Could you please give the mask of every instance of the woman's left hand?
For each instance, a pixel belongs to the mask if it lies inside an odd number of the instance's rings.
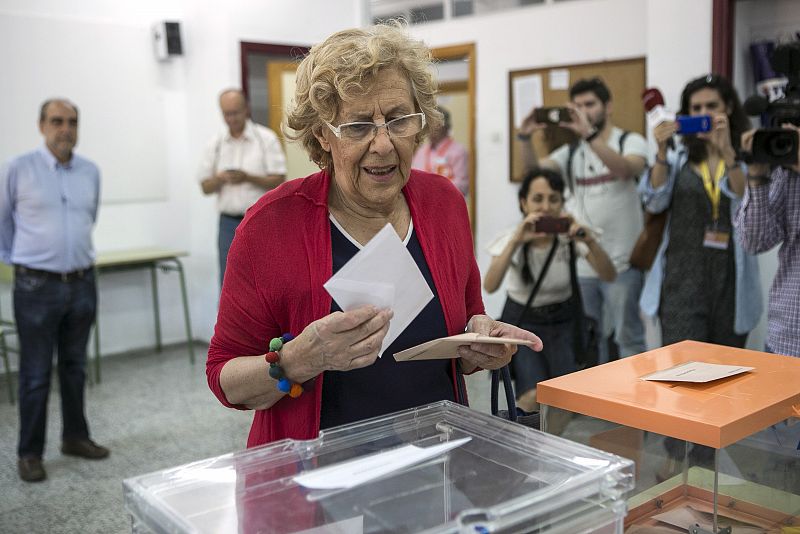
[[[459,347],[458,354],[466,364],[465,369],[469,371],[477,367],[489,370],[498,369],[508,364],[512,356],[517,350],[517,345],[509,344],[493,344],[473,343],[469,345],[463,345]],[[503,322],[497,321],[486,315],[476,315],[471,318],[467,327],[467,332],[473,332],[494,337],[508,337],[530,341],[534,343],[533,351],[541,351],[543,347],[541,339],[531,332]]]

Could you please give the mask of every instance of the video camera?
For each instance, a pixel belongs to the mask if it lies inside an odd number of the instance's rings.
[[[781,128],[782,124],[789,123],[800,127],[800,40],[776,47],[770,59],[771,66],[776,72],[785,75],[788,80],[783,97],[770,102],[766,97],[755,95],[748,98],[744,104],[745,111],[752,116],[766,114],[768,118],[764,128],[756,131],[753,139],[752,152],[745,158],[748,163],[766,163],[772,166],[798,164],[798,146],[800,142],[797,132]]]

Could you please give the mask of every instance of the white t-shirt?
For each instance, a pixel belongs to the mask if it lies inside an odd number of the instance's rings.
[[[559,245],[542,283],[531,306],[536,307],[563,302],[570,298],[572,291],[570,276],[568,237],[559,236]],[[522,246],[518,246],[512,256],[511,263],[506,275],[506,289],[509,297],[521,305],[525,305],[533,288],[534,283],[526,283],[522,276]],[[528,246],[528,259],[530,271],[534,280],[538,277],[549,253],[551,244],[542,247]],[[501,255],[516,231],[515,227],[506,231],[496,239],[487,247],[489,254],[495,257]],[[586,257],[589,251],[588,247],[584,242],[575,241],[575,249],[579,260]]]
[[[252,175],[261,176],[286,174],[286,160],[280,140],[272,130],[248,120],[242,135],[238,138],[233,138],[227,129],[213,140],[206,149],[197,176],[200,182],[223,170],[231,169],[240,170]],[[220,213],[241,217],[267,190],[249,182],[242,182],[238,184],[224,184],[217,194],[217,205]]]
[[[630,253],[643,227],[643,218],[640,198],[637,192],[638,179],[620,179],[612,175],[607,167],[585,141],[581,141],[572,158],[572,175],[575,181],[575,192],[571,195],[568,184],[565,190],[565,209],[575,217],[578,222],[596,231],[599,244],[609,256],[618,272],[623,272],[629,268]],[[622,156],[634,155],[647,158],[647,143],[639,133],[630,132],[624,140]],[[565,181],[568,182],[566,170],[570,146],[565,144],[551,153],[549,158],[558,163]],[[615,152],[619,152],[619,140],[623,130],[614,126],[607,143]],[[582,277],[597,277],[597,274],[585,260],[579,260],[577,273]]]

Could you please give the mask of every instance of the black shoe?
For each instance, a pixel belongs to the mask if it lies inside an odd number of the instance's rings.
[[[62,454],[90,459],[102,459],[108,457],[110,453],[109,449],[98,445],[89,439],[71,440],[67,440],[62,443],[61,450]]]
[[[43,467],[41,458],[36,456],[25,456],[18,458],[18,470],[19,476],[23,481],[30,482],[36,482],[46,480],[46,473]]]

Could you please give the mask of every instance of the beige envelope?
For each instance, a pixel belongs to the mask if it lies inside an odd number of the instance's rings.
[[[450,359],[458,357],[457,350],[459,346],[473,343],[502,344],[506,343],[511,344],[526,345],[532,347],[534,346],[533,342],[513,338],[491,337],[476,333],[465,333],[457,335],[436,339],[399,352],[394,354],[395,361],[410,361],[438,359]]]

